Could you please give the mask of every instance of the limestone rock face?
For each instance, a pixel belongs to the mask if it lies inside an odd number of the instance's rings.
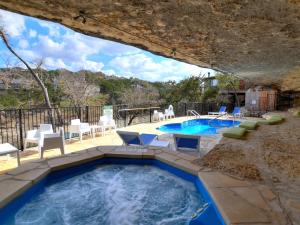
[[[112,1],[108,0],[92,0],[84,1],[66,0],[62,1],[52,0],[5,0],[0,2],[0,8],[32,16],[57,22],[85,34],[117,41],[138,47],[164,56],[173,58],[193,64],[231,73],[254,80],[258,83],[281,83],[283,78],[287,78],[291,73],[292,79],[300,79],[299,67],[300,63],[300,0],[253,0],[249,1],[233,0],[119,0]]]

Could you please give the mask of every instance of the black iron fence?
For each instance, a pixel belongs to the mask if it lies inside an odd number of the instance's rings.
[[[12,144],[20,149],[23,149],[24,139],[28,130],[38,129],[40,123],[52,123],[55,131],[59,127],[63,127],[67,138],[70,124],[72,119],[79,119],[83,122],[87,122],[91,124],[97,124],[103,112],[103,106],[86,106],[84,107],[67,107],[41,108],[0,110],[0,137],[1,143],[8,143]],[[131,105],[113,105],[113,115],[117,125],[117,127],[122,127],[135,124],[151,122],[154,109],[155,111],[154,105],[141,106]],[[219,106],[215,103],[209,103],[192,102],[188,103],[183,103],[173,104],[174,110],[176,116],[183,116],[187,115],[188,110],[195,110],[200,114],[206,114],[210,111],[217,111]],[[168,107],[168,105],[160,105],[158,110],[162,111]],[[227,107],[228,111],[232,110],[233,106],[229,105]],[[53,121],[51,121],[51,113],[52,115]],[[125,109],[133,109],[128,111]]]

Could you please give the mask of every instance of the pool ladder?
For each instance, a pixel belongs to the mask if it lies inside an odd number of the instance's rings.
[[[196,118],[200,118],[200,115],[197,111],[193,110],[189,110],[187,111],[187,115],[188,117],[190,113],[190,116],[195,116]]]

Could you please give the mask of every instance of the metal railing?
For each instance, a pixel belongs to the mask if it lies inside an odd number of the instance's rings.
[[[2,144],[7,142],[15,146],[20,149],[22,149],[27,130],[38,129],[40,123],[51,123],[50,110],[53,117],[52,125],[53,123],[55,131],[58,127],[63,127],[67,138],[68,138],[69,125],[72,119],[79,119],[83,122],[86,122],[92,124],[97,124],[101,115],[103,110],[103,106],[86,106],[82,107],[65,107],[43,108],[17,109],[10,109],[0,110],[0,140]],[[129,112],[125,113],[124,109],[141,108],[141,106],[131,105],[113,105],[113,112],[114,118],[118,127],[122,127],[135,124],[152,122],[153,109],[154,105],[143,105],[145,109],[135,113],[134,117]],[[173,104],[174,111],[176,116],[186,116],[189,109],[190,110],[194,110],[202,114],[206,114],[210,111],[214,111],[218,109],[218,105],[214,103],[209,103],[191,102],[189,103],[183,103]],[[169,104],[159,105],[161,110],[167,109]]]
[[[188,110],[187,112],[187,116],[193,116],[197,118],[201,116],[196,110]]]

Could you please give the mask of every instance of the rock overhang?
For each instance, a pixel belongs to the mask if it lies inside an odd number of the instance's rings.
[[[141,1],[106,1],[93,0],[82,2],[68,0],[64,1],[45,0],[41,1],[35,0],[24,1],[20,0],[8,0],[0,2],[0,8],[27,15],[60,23],[70,28],[85,34],[129,44],[152,52],[161,55],[196,65],[230,73],[252,80],[259,84],[281,84],[284,80],[292,81],[297,80],[297,82],[285,82],[284,90],[294,90],[299,88],[298,84],[300,76],[300,1],[296,0],[280,1],[282,0],[264,1],[256,0],[252,1],[222,0],[194,0],[184,1],[180,0],[158,1],[145,0]]]

